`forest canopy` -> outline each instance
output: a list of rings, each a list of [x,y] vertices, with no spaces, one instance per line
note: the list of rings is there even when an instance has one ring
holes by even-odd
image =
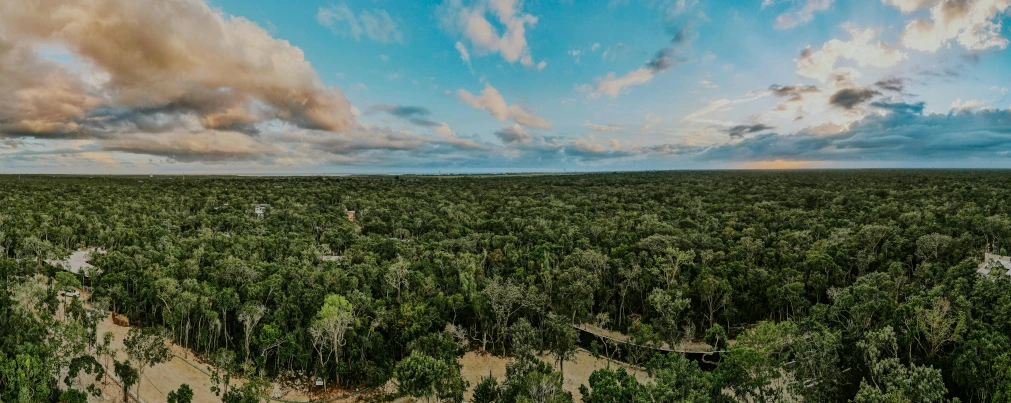
[[[543,401],[781,401],[790,397],[808,401],[1011,402],[1011,280],[998,269],[985,276],[976,272],[985,252],[1011,255],[1011,181],[1004,171],[860,170],[848,171],[662,172],[601,174],[472,176],[230,177],[172,176],[142,177],[0,176],[0,328],[14,332],[0,341],[0,401],[57,401],[69,388],[56,375],[95,359],[92,348],[57,348],[50,326],[93,327],[82,313],[79,323],[58,318],[56,288],[75,281],[93,292],[92,300],[142,326],[164,328],[164,337],[210,359],[227,356],[235,372],[276,378],[317,379],[345,387],[371,387],[396,379],[404,394],[461,401],[465,389],[474,389],[474,402],[518,402],[561,382],[559,369],[576,347],[611,355],[606,344],[581,345],[573,326],[587,324],[625,335],[638,346],[671,347],[694,341],[719,352],[713,365],[628,347],[615,358],[646,368],[650,381],[638,381],[621,370],[598,370],[576,397],[560,392]],[[508,378],[465,385],[457,359],[467,350],[513,357]],[[89,260],[99,270],[71,277],[46,262],[91,247],[105,248]],[[18,284],[40,273],[52,279],[45,295],[26,295]],[[80,344],[96,345],[101,337],[82,329]],[[557,363],[536,359],[541,351],[553,353]]]

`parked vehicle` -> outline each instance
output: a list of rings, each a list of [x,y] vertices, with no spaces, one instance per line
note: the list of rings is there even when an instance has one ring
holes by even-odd
[[[69,288],[61,290],[57,293],[61,296],[73,297],[74,298],[80,297],[80,292],[77,290]]]

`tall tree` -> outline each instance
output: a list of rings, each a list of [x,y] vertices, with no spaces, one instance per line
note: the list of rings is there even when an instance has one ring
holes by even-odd
[[[132,328],[124,341],[124,347],[131,361],[133,362],[137,372],[138,380],[143,379],[143,375],[146,369],[171,359],[171,354],[167,346],[163,331],[156,328],[146,328],[139,330],[136,328]],[[140,397],[139,384],[138,382],[137,392],[137,396]]]
[[[354,309],[350,302],[343,296],[332,294],[327,296],[315,319],[310,330],[316,343],[329,347],[336,363],[340,364],[340,352],[346,341],[345,335],[354,323]],[[340,381],[338,373],[337,379],[338,385]]]

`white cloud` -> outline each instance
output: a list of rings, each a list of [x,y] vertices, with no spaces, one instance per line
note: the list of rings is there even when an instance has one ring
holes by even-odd
[[[717,85],[707,80],[701,80],[699,84],[705,88],[714,89],[716,89],[721,88]]]
[[[601,47],[602,46],[598,43],[593,43],[590,49],[590,50],[592,53],[596,53]]]
[[[853,60],[860,66],[890,67],[898,63],[906,57],[904,53],[881,41],[877,42],[872,42],[876,35],[873,29],[859,30],[847,24],[843,26],[852,36],[851,41],[842,41],[838,39],[833,39],[825,43],[821,49],[815,50],[809,47],[804,50],[799,58],[795,59],[798,75],[819,80],[825,82],[847,76],[856,77],[860,74],[851,68],[835,68],[836,63],[841,59]]]
[[[950,109],[954,111],[958,111],[961,112],[966,111],[970,111],[978,108],[984,105],[984,101],[975,99],[968,99],[963,101],[959,98],[952,102]]]
[[[716,111],[732,105],[756,100],[769,95],[770,91],[763,91],[755,93],[749,93],[745,96],[740,98],[732,99],[725,98],[711,101],[704,107],[684,117],[681,121],[688,122],[697,121],[702,117]]]
[[[538,18],[519,10],[519,4],[514,0],[489,0],[477,2],[468,6],[463,4],[463,0],[445,0],[439,7],[438,13],[445,28],[463,35],[479,55],[483,53],[498,53],[509,63],[520,62],[523,66],[531,68],[542,67],[533,60],[526,37],[526,29],[537,24]],[[502,30],[495,26],[488,18],[489,14],[493,16]]]
[[[372,40],[383,43],[403,43],[403,35],[396,24],[385,10],[380,9],[364,10],[357,15],[346,4],[330,5],[319,8],[316,15],[317,22],[331,30],[335,34],[352,37],[358,41],[363,34]]]
[[[799,5],[795,5],[785,12],[779,15],[774,22],[777,29],[786,29],[806,24],[812,20],[815,13],[826,10],[832,6],[834,0],[801,0]],[[769,0],[763,1],[763,8],[773,3]]]
[[[644,84],[652,80],[657,75],[678,64],[683,63],[686,59],[678,55],[677,51],[672,47],[668,46],[661,50],[641,68],[632,71],[620,77],[613,72],[609,73],[605,76],[595,78],[595,89],[587,84],[577,86],[575,91],[585,93],[591,98],[598,98],[605,94],[613,98],[618,96],[625,87]]]
[[[935,0],[883,0],[883,4],[888,4],[894,6],[904,13],[909,13],[926,7]]]
[[[303,128],[346,131],[355,121],[350,104],[339,89],[327,86],[300,50],[287,41],[274,38],[265,29],[242,17],[228,16],[198,0],[168,2],[155,7],[139,6],[132,0],[51,0],[27,2],[0,2],[0,114],[0,132],[34,133],[38,137],[99,137],[107,140],[125,134],[183,131],[221,131],[251,133],[258,123],[281,119]],[[42,44],[65,52],[63,61],[47,58]]]
[[[582,53],[582,51],[578,49],[572,49],[574,50],[570,50],[566,53],[573,57],[574,61],[575,64],[579,64]]]
[[[463,43],[458,41],[455,45],[456,50],[460,53],[461,60],[467,65],[469,69],[473,72],[473,68],[471,64],[470,55],[467,49]]]
[[[607,151],[607,147],[600,144],[592,143],[590,139],[581,137],[573,141],[568,147],[570,147],[574,150],[581,153],[589,153],[593,154],[598,153],[603,153]]]
[[[618,77],[612,72],[603,77],[596,78],[596,89],[588,95],[592,98],[597,98],[604,94],[608,95],[613,98],[617,96],[624,87],[644,84],[652,80],[655,75],[654,71],[644,67],[630,72],[620,77]]]
[[[485,110],[500,121],[512,120],[521,125],[528,127],[547,129],[551,129],[551,123],[547,120],[538,116],[526,107],[518,104],[508,105],[497,89],[489,84],[485,86],[479,97],[463,89],[458,90],[458,96],[460,100],[475,108]]]
[[[595,124],[585,120],[583,125],[589,127],[591,131],[595,132],[604,133],[620,132],[624,131],[624,126],[616,124],[607,124],[605,125]]]
[[[648,113],[644,118],[643,123],[638,130],[642,133],[647,133],[653,131],[656,125],[660,123],[663,120],[652,113]]]
[[[907,24],[902,34],[902,44],[908,48],[933,53],[953,39],[966,49],[979,51],[994,48],[1005,49],[1010,41],[1001,35],[1002,25],[998,18],[1011,4],[1011,0],[940,0],[930,10],[930,20],[916,19]]]
[[[469,139],[461,138],[446,122],[440,122],[438,125],[433,127],[432,130],[443,142],[464,148],[475,149],[487,149],[488,147]]]

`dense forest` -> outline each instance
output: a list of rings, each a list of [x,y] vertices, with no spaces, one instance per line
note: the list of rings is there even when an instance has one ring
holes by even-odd
[[[61,380],[68,370],[93,370],[102,341],[79,303],[59,313],[58,285],[76,283],[93,292],[92,304],[123,315],[239,375],[279,379],[319,379],[345,387],[369,387],[395,380],[402,394],[461,402],[464,388],[474,389],[474,402],[722,402],[726,401],[1011,402],[1011,279],[998,269],[989,276],[976,273],[985,251],[1006,255],[1011,249],[1011,176],[1002,171],[866,171],[671,172],[520,176],[207,177],[189,176],[124,177],[0,176],[0,271],[4,285],[0,314],[0,402],[69,401],[82,394]],[[579,343],[572,325],[590,324],[628,335],[634,345],[583,345],[596,353],[612,355],[649,371],[650,381],[637,381],[622,369],[597,371],[576,397],[561,391],[559,368]],[[474,350],[512,357],[508,378],[468,385],[460,378],[457,357]],[[44,262],[86,247],[106,248],[90,260],[100,270],[74,279]],[[653,354],[642,347],[676,346],[685,341],[705,342],[720,354],[713,369],[677,354]],[[51,279],[45,295],[29,297],[18,287],[41,273]],[[222,394],[224,401],[254,401],[233,386]],[[556,363],[537,359],[539,351],[553,352]]]

